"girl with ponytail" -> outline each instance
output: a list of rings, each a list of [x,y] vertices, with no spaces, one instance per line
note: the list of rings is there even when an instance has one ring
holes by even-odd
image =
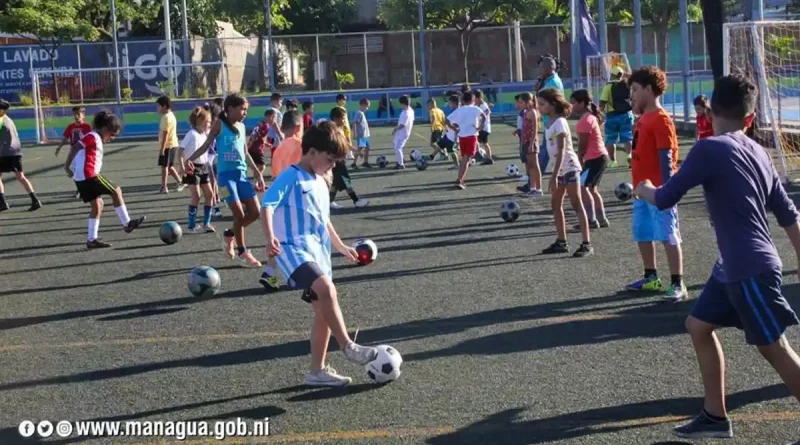
[[[574,114],[581,117],[577,125],[578,139],[579,143],[578,154],[583,169],[581,175],[582,194],[583,202],[588,218],[589,225],[591,229],[610,227],[606,217],[603,200],[598,188],[604,172],[610,162],[610,158],[604,143],[600,127],[603,117],[597,106],[593,101],[590,92],[583,89],[573,92],[570,99]]]

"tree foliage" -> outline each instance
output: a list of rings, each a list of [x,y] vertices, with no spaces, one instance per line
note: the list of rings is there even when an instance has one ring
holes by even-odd
[[[84,0],[23,0],[8,4],[0,16],[0,28],[7,32],[21,35],[28,34],[34,35],[44,44],[48,44],[54,47],[77,38],[83,38],[89,40],[94,40],[98,38],[98,33],[81,14],[81,10],[84,5]]]
[[[289,0],[286,8],[281,11],[287,23],[286,32],[292,34],[335,33],[341,31],[342,26],[348,22],[356,13],[355,0]]]

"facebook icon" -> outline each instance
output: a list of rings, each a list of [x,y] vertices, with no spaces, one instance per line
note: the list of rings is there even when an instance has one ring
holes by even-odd
[[[25,438],[29,438],[33,436],[35,432],[35,423],[29,420],[23,420],[19,425],[18,430],[20,435]]]

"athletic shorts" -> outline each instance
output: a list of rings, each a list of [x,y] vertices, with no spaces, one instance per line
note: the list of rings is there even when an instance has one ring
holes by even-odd
[[[565,186],[578,183],[580,174],[576,171],[571,171],[557,177],[557,184],[560,186]]]
[[[325,275],[319,266],[316,262],[309,261],[302,264],[293,271],[289,277],[289,282],[291,287],[297,288],[303,291],[301,299],[309,304],[318,299],[318,297],[312,289],[312,286],[315,281]]]
[[[346,190],[351,187],[351,179],[345,163],[339,160],[334,166],[332,170],[332,178],[333,176],[332,186],[333,190],[338,191],[342,191]]]
[[[260,167],[266,165],[266,159],[264,151],[260,149],[248,149],[248,152],[253,160],[256,166]]]
[[[590,160],[584,161],[584,169],[581,175],[581,185],[585,187],[595,187],[599,185],[604,172],[610,161],[609,157],[606,155]]]
[[[774,344],[789,326],[800,324],[795,313],[781,293],[782,275],[780,268],[766,271],[744,280],[727,283],[721,281],[712,275],[707,282],[691,313],[693,317],[710,324],[725,327],[736,327],[744,331],[748,344],[759,346]]]
[[[370,141],[370,137],[365,137],[363,138],[357,138],[357,144],[356,148],[360,148],[369,149],[371,148]]]
[[[489,139],[490,133],[482,130],[478,132],[478,143],[483,144],[489,143]]]
[[[23,172],[22,162],[22,158],[21,154],[16,156],[8,156],[0,157],[0,173]]]
[[[433,144],[438,144],[438,143],[443,137],[443,131],[439,130],[435,130],[437,131],[432,131],[430,137],[430,143]]]
[[[254,186],[248,179],[245,171],[237,170],[232,171],[225,171],[219,172],[217,180],[220,188],[220,197],[228,204],[256,198],[256,192]]]
[[[440,149],[444,150],[448,153],[454,153],[455,142],[450,140],[450,139],[445,136],[443,136],[438,140],[437,144]]]
[[[627,143],[633,141],[633,135],[634,117],[632,112],[626,113],[613,113],[606,115],[605,122],[605,142],[606,146],[618,143]]]
[[[519,147],[520,154],[520,158],[521,162],[527,164],[527,157],[529,153],[531,146],[535,147],[534,148],[533,154],[538,158],[539,149],[538,145],[529,143],[520,142]]]
[[[174,165],[176,153],[180,149],[176,148],[168,148],[164,150],[164,154],[159,154],[158,161],[158,166],[163,167],[173,167]]]
[[[463,157],[472,157],[476,155],[478,143],[477,136],[468,136],[466,137],[459,137],[459,142],[460,152]]]
[[[664,242],[674,245],[679,245],[681,241],[679,230],[678,215],[677,208],[673,207],[665,210],[660,210],[655,206],[642,199],[637,199],[633,202],[632,225],[633,242]]]
[[[194,169],[192,173],[188,173],[182,178],[182,183],[188,185],[201,185],[209,183],[209,168],[208,164],[194,164]]]
[[[117,186],[113,183],[105,178],[101,174],[94,177],[79,181],[75,181],[77,189],[84,203],[88,203],[93,201],[103,195],[107,195],[111,196],[115,193]]]

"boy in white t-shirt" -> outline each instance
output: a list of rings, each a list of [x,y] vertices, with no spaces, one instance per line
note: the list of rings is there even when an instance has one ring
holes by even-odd
[[[396,157],[396,164],[395,169],[400,170],[405,168],[403,150],[412,132],[415,115],[413,108],[409,107],[410,101],[409,96],[404,95],[399,98],[399,102],[403,109],[398,120],[398,125],[393,129],[392,134],[394,138],[393,146]]]
[[[463,92],[462,99],[462,106],[452,112],[447,118],[446,125],[457,133],[460,151],[462,157],[460,162],[456,188],[462,190],[466,188],[465,178],[469,165],[470,161],[475,155],[477,151],[478,141],[478,133],[485,123],[486,117],[481,109],[474,105],[474,97],[471,91]]]
[[[489,144],[489,138],[491,131],[491,111],[490,106],[484,99],[484,95],[482,91],[478,90],[474,92],[475,101],[475,105],[481,109],[485,116],[485,121],[483,126],[478,133],[478,144],[484,148],[486,154],[481,165],[490,165],[494,164],[491,147]]]
[[[586,212],[582,202],[581,193],[580,176],[582,169],[579,158],[573,147],[570,128],[566,118],[571,112],[571,104],[567,102],[562,93],[555,89],[549,88],[538,91],[537,95],[539,108],[542,115],[549,117],[548,125],[545,129],[545,135],[548,153],[553,161],[554,169],[549,184],[549,190],[551,194],[551,203],[557,234],[557,240],[541,253],[546,254],[569,253],[569,248],[566,236],[566,224],[563,206],[564,195],[568,195],[573,208],[578,218],[582,237],[582,243],[573,256],[578,257],[584,257],[594,253],[590,240],[589,226]]]

